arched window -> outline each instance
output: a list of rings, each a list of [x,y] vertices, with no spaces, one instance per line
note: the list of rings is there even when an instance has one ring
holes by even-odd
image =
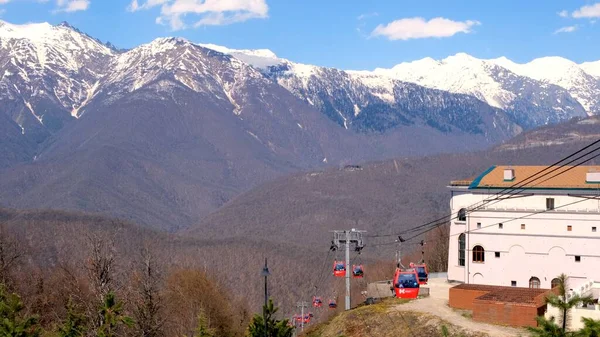
[[[559,286],[560,282],[561,281],[557,278],[555,278],[551,280],[551,288],[555,288],[555,287]]]
[[[536,277],[531,277],[529,280],[529,288],[539,289],[540,287],[540,279]]]
[[[465,234],[463,233],[459,235],[458,240],[458,256],[459,256],[458,260],[459,266],[465,266],[465,249],[466,245],[465,244]]]
[[[483,263],[485,259],[485,251],[483,247],[478,245],[473,248],[473,262],[476,262]]]
[[[461,208],[458,212],[458,218],[457,216],[458,221],[466,221],[466,208]]]

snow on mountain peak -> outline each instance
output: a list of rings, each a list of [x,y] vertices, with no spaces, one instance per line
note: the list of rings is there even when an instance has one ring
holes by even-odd
[[[277,55],[268,49],[255,49],[251,50],[247,49],[231,49],[226,47],[213,44],[198,44],[199,46],[226,54],[230,55],[238,59],[255,67],[262,69],[282,63],[284,60],[277,57]]]
[[[226,54],[243,54],[255,56],[259,57],[272,58],[277,58],[277,55],[268,49],[233,49],[222,46],[208,43],[210,44],[198,44],[199,46],[217,51]]]
[[[442,62],[449,63],[465,63],[476,62],[480,62],[481,60],[474,57],[466,53],[462,52],[461,52],[454,55],[449,56],[446,58],[442,60]]]
[[[566,89],[584,107],[588,114],[600,112],[600,100],[596,94],[600,89],[600,81],[595,77],[586,72],[584,68],[572,61],[562,57],[556,56],[538,58],[524,64],[515,63],[507,59],[494,59],[489,61],[507,69],[516,74],[534,79],[535,80],[559,86]]]
[[[52,34],[54,26],[53,26],[46,22],[42,23],[33,23],[29,24],[17,25],[2,21],[0,21],[0,37],[11,39],[26,39],[34,41],[40,41]]]
[[[125,53],[131,55],[131,54],[142,53],[146,54],[155,55],[177,48],[184,45],[192,45],[192,43],[184,38],[170,37],[166,37],[164,38],[157,38],[149,43],[144,44],[137,47]]]
[[[581,64],[580,65],[581,68],[587,73],[600,79],[600,61],[597,61],[593,62],[585,62]]]
[[[10,45],[11,41],[18,40],[27,40],[37,53],[38,61],[42,66],[44,66],[50,52],[54,51],[59,53],[66,57],[67,62],[73,66],[74,64],[70,58],[75,52],[86,53],[91,50],[106,55],[111,55],[114,53],[108,47],[75,29],[67,23],[62,23],[58,25],[54,26],[48,23],[34,23],[18,25],[0,21],[0,46],[3,48],[14,49]]]
[[[484,61],[464,53],[459,53],[438,61],[429,57],[411,62],[403,62],[390,69],[377,68],[373,73],[382,76],[386,76],[398,80],[415,83],[426,87],[459,93],[472,95],[495,107],[504,108],[514,98],[513,94],[505,90],[501,86],[492,76],[489,65]]]
[[[534,59],[534,60],[524,64],[519,64],[504,57],[488,60],[490,62],[507,69],[517,74],[538,80],[554,82],[552,79],[556,80],[562,78],[566,72],[578,71],[578,65],[570,60],[561,57],[553,56]]]

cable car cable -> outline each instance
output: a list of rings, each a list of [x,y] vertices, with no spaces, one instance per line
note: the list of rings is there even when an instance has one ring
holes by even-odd
[[[555,177],[565,173],[583,164],[600,156],[600,153],[599,153],[591,157],[580,163],[575,166],[572,166],[567,169],[552,176],[532,186],[536,186],[542,183]],[[434,229],[432,228],[428,230],[427,231]],[[411,239],[415,237],[414,235]],[[596,150],[600,150],[600,147],[599,149]],[[557,207],[553,208],[556,209]]]
[[[567,169],[541,181],[531,186],[533,187],[562,174],[563,174],[583,164],[600,156],[600,153],[599,153],[591,157],[576,165],[567,167]],[[455,218],[447,219],[438,223],[427,224],[432,227],[425,232],[445,224],[446,224],[457,217],[453,217]],[[409,233],[421,228],[425,227],[425,225],[420,225],[400,233],[400,234],[404,234]],[[573,160],[577,160],[594,152],[600,150],[600,147],[593,150]],[[486,205],[486,203],[472,210],[468,210],[467,213],[471,213],[476,211],[480,208]],[[492,205],[503,200],[494,199],[488,202],[492,202],[491,206]],[[549,174],[555,171],[559,170],[563,168],[563,165],[555,170],[549,172]],[[527,188],[522,189],[517,191],[511,194],[516,194],[526,189]],[[572,161],[568,163],[572,163]]]
[[[491,197],[496,197],[495,199],[493,198],[488,201],[485,200],[475,203],[468,207],[469,208],[473,207],[480,203],[484,202],[490,202],[496,200],[500,196],[502,196],[504,191],[512,190],[519,185],[523,186],[531,181],[529,180],[564,161],[578,154],[599,143],[600,143],[600,139],[599,139],[579,150],[562,159],[531,175],[523,180],[508,187],[498,192]],[[435,220],[430,221],[424,224],[414,227],[416,229],[424,227],[437,222],[441,220],[446,220],[448,217],[453,215],[455,213],[450,213],[450,214]],[[399,234],[376,234],[374,235],[366,235],[366,237],[380,237],[395,236]],[[551,170],[551,171],[535,179],[536,180],[559,169],[568,164],[568,163]],[[596,151],[600,148],[597,148],[569,162],[570,163],[587,155]]]
[[[478,203],[484,203],[490,202],[496,200],[500,197],[512,193],[502,193],[508,190],[513,192],[517,187],[521,187],[528,183],[530,183],[545,176],[566,166],[600,149],[598,148],[592,150],[572,160],[553,169],[540,177],[535,178],[533,181],[528,181],[531,179],[541,173],[555,166],[559,163],[566,160],[571,157],[578,154],[583,151],[596,144],[600,142],[600,139],[591,144],[562,159],[555,163],[548,166],[542,170],[535,173],[531,175],[522,181],[514,184],[498,192],[491,197],[497,197],[494,198],[489,197],[485,200],[475,203],[468,207],[467,208],[475,207]],[[425,224],[417,227],[422,227],[430,223],[436,222],[435,220]],[[582,165],[580,164],[576,165],[575,167]],[[450,216],[453,214],[451,212]],[[445,217],[440,219],[447,218]]]

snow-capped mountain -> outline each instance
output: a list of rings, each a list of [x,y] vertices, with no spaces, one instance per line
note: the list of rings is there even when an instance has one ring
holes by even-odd
[[[388,77],[422,85],[430,88],[471,95],[493,106],[504,110],[513,120],[526,129],[542,125],[556,123],[585,114],[580,103],[572,98],[568,90],[558,85],[518,74],[492,61],[478,59],[467,54],[460,53],[439,61],[430,58],[399,64],[390,69],[383,69],[379,68],[369,73],[384,77]],[[358,77],[365,72],[355,72]]]
[[[209,44],[203,46],[231,55],[252,65],[305,102],[316,107],[328,117],[342,127],[362,132],[385,132],[400,126],[423,125],[445,132],[455,130],[475,134],[483,134],[492,142],[520,132],[520,127],[516,126],[503,111],[491,107],[473,96],[452,94],[446,91],[436,90],[386,77],[378,76],[368,73],[355,73],[336,69],[298,63],[286,59],[278,58],[271,50],[238,50]]]
[[[449,124],[454,126],[462,120],[474,120],[465,116],[478,114],[472,109],[475,105],[464,100],[458,104],[447,103],[448,98],[457,100],[458,96],[447,96],[442,100],[434,98],[446,93],[463,94],[474,97],[503,112],[492,121],[493,127],[516,132],[508,121],[516,123],[520,128],[529,129],[537,126],[556,123],[578,116],[585,115],[584,107],[570,94],[569,90],[558,85],[519,75],[488,60],[481,60],[462,53],[440,61],[429,58],[409,63],[402,63],[390,69],[377,69],[373,71],[347,71],[302,64],[279,58],[270,50],[238,50],[212,45],[204,46],[230,54],[253,65],[303,100],[318,108],[330,118],[346,128],[382,131],[397,124],[414,122],[406,103],[416,112],[417,117],[423,117],[422,111],[438,109],[443,106],[452,106],[456,119]],[[369,116],[358,116],[369,109],[377,109],[381,123],[362,125],[360,119],[370,120]],[[424,123],[440,126],[440,130],[448,131],[448,118],[439,119],[434,116],[428,116]],[[397,123],[388,123],[381,116],[382,106],[388,118],[393,113]],[[417,91],[432,99],[414,96]],[[463,127],[472,128],[473,124],[465,123]],[[449,116],[444,112],[440,116]]]
[[[580,65],[581,69],[582,69],[587,73],[599,79],[600,79],[600,61],[596,61],[594,62],[585,62]]]
[[[5,111],[18,126],[22,134],[31,139],[40,142],[50,134],[60,129],[64,124],[78,116],[79,109],[87,103],[98,87],[98,81],[104,74],[110,61],[115,55],[113,50],[94,39],[82,33],[65,23],[54,26],[46,23],[19,25],[0,22],[0,101],[7,109]]]
[[[245,103],[236,101],[245,99],[243,89],[247,87],[248,82],[260,82],[265,83],[269,81],[257,70],[236,58],[207,49],[183,39],[175,38],[160,38],[121,54],[114,59],[107,75],[101,82],[102,91],[114,92],[116,87],[119,92],[113,94],[110,99],[115,100],[125,93],[129,93],[148,85],[166,76],[196,92],[215,97],[222,101],[230,103],[234,107],[233,113],[239,115]]]
[[[179,38],[162,38],[127,51],[120,51],[110,44],[104,44],[65,23],[53,26],[46,23],[18,25],[0,22],[0,98],[21,134],[39,143],[69,122],[83,115],[90,104],[108,104],[142,88],[181,85],[197,93],[213,97],[235,115],[240,115],[248,102],[262,99],[248,92],[248,82],[263,87],[269,82],[276,83],[318,110],[341,127],[363,133],[384,133],[399,127],[429,127],[446,133],[456,131],[482,135],[492,142],[507,138],[525,129],[558,122],[578,116],[597,113],[598,79],[594,75],[599,63],[578,65],[566,60],[549,60],[560,65],[552,76],[539,70],[549,65],[537,60],[524,65],[515,64],[506,59],[480,60],[465,54],[458,54],[439,61],[430,58],[372,71],[348,71],[298,63],[280,58],[268,49],[238,50],[211,44],[196,44]]]
[[[490,140],[503,138],[515,133],[514,124],[500,109],[495,109],[471,96],[454,94],[392,79],[385,79],[375,84],[347,72],[331,68],[325,68],[299,64],[284,60],[281,64],[264,67],[263,72],[303,100],[316,107],[341,126],[363,132],[384,132],[402,125],[427,125],[443,132],[459,131],[475,134],[485,134]]]
[[[585,109],[588,115],[595,115],[600,114],[600,79],[585,71],[595,71],[594,65],[579,65],[567,59],[560,57],[547,57],[539,58],[525,64],[519,64],[509,60],[505,57],[489,60],[517,74],[531,78],[542,82],[559,86],[567,90]]]
[[[462,92],[454,87],[442,90],[401,79],[396,73],[352,72],[298,63],[279,58],[269,50],[237,50],[211,45],[199,45],[180,38],[161,38],[126,51],[104,44],[66,24],[53,26],[48,24],[13,25],[3,22],[0,26],[0,156],[0,204],[12,207],[50,207],[104,212],[154,225],[175,227],[193,222],[222,205],[241,191],[289,172],[403,156],[482,149],[519,133],[524,128],[559,121],[585,112],[566,91],[556,86],[519,75],[495,64],[484,69],[491,80],[488,91],[503,107],[493,106],[476,91]],[[475,63],[469,71],[479,71]]]

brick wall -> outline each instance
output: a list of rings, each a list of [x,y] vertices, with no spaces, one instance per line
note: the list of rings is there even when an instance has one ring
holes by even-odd
[[[473,311],[473,319],[477,321],[495,324],[524,327],[522,326],[537,326],[536,317],[544,314],[545,308],[544,299],[551,290],[495,286],[465,284],[461,284],[449,289],[449,306],[454,308]]]
[[[536,327],[537,325],[536,318],[540,312],[543,313],[543,307],[538,307],[535,305],[527,305],[515,303],[507,303],[484,300],[474,300],[473,305],[473,320],[487,323],[522,327],[527,326]]]
[[[474,310],[474,299],[489,292],[489,290],[462,289],[459,287],[454,287],[449,289],[449,306],[453,308],[467,310]]]

